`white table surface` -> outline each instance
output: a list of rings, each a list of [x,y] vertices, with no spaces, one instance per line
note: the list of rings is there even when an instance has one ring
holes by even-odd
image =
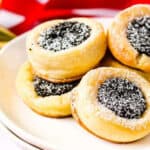
[[[11,137],[11,133],[9,133],[9,131],[4,127],[0,124],[0,149],[3,150],[23,150],[23,148],[21,148],[21,146],[16,143]]]
[[[37,148],[25,142],[19,138],[10,131],[0,122],[0,150],[39,150],[39,148]]]

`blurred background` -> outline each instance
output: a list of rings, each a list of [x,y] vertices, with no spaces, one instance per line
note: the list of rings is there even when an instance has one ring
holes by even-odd
[[[97,0],[0,0],[0,48],[2,47],[9,41],[18,35],[25,32],[29,30],[38,24],[44,21],[59,18],[80,17],[84,16],[89,17],[99,18],[102,17],[112,17],[121,10],[134,4],[141,3],[145,3],[149,4],[150,0]]]

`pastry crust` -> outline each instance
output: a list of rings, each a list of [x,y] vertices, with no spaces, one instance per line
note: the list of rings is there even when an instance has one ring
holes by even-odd
[[[137,73],[144,77],[144,78],[150,82],[150,73],[145,72],[135,69],[129,67],[123,64],[122,64],[119,62],[114,58],[113,57],[110,53],[108,54],[106,54],[106,55],[102,61],[101,60],[100,66],[110,67],[121,68],[128,69]]]
[[[28,56],[29,60],[33,67],[36,74],[50,81],[57,82],[71,81],[75,80],[79,78],[88,71],[98,64],[100,60],[101,60],[105,53],[106,47],[106,37],[105,32],[101,24],[93,19],[81,18],[71,18],[73,19],[61,20],[55,20],[46,22],[33,29],[28,35],[26,44]],[[41,32],[42,31],[64,21],[75,21],[79,22],[84,23],[89,26],[92,30],[91,29],[91,34],[89,38],[79,45],[68,49],[57,52],[49,51],[50,50],[45,50],[42,48],[37,44],[37,40]]]
[[[150,16],[150,5],[146,5],[138,4],[140,5],[135,5],[124,10],[119,13],[114,19],[108,30],[108,44],[111,51],[115,58],[124,64],[125,64],[132,67],[137,68],[146,72],[150,72],[150,57],[144,54],[140,54],[129,42],[126,36],[126,30],[129,22],[133,20],[134,18],[139,17],[146,16]]]
[[[34,89],[33,82],[34,74],[32,70],[32,68],[29,62],[27,62],[23,64],[17,76],[16,82],[16,86],[18,93],[23,100],[31,109],[40,114],[45,116],[52,117],[63,117],[70,116],[71,114],[71,110],[70,106],[71,100],[71,91],[61,95],[55,96],[53,96],[41,97],[37,95]]]
[[[104,139],[106,139],[113,142],[122,143],[130,142],[135,141],[147,135],[150,131],[150,86],[149,82],[139,75],[138,74],[127,69],[121,69],[109,67],[101,67],[99,68],[91,71],[86,74],[81,81],[79,85],[73,92],[72,108],[72,112],[74,117],[82,126],[95,135]],[[142,91],[145,97],[147,104],[147,108],[143,115],[140,119],[128,119],[119,117],[116,115],[110,110],[98,103],[96,97],[98,88],[102,82],[111,77],[118,77],[125,78],[135,83]]]

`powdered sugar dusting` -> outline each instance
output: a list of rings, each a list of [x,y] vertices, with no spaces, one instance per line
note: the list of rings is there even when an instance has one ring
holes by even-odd
[[[138,17],[136,18],[130,22],[129,22],[126,33],[127,33],[127,37],[132,46],[140,53],[143,53],[149,56],[150,56],[150,18],[149,16],[145,16],[143,17]]]
[[[59,23],[59,24],[52,27],[46,30],[41,33],[39,38],[38,41],[39,46],[44,48],[46,50],[51,50],[55,52],[68,49],[68,48],[79,45],[80,44],[84,41],[90,36],[91,28],[87,25],[83,23],[80,23],[76,21],[65,21],[67,22]]]
[[[148,123],[150,120],[150,118],[148,117],[143,117],[139,119],[128,119],[117,116],[116,116],[114,112],[105,107],[101,104],[99,104],[99,106],[97,108],[96,116],[97,116],[104,119],[105,120],[109,120],[107,121],[113,122],[124,127],[129,128],[132,130],[137,130],[142,128],[146,128]],[[146,116],[149,116],[150,115],[150,111],[145,111]]]
[[[109,109],[111,110],[117,115],[124,118],[131,119],[139,119],[143,114],[146,108],[146,102],[145,100],[142,92],[135,84],[131,82],[126,79],[116,78],[110,78],[112,79],[107,79],[99,88],[97,97],[99,102]]]
[[[47,96],[56,95],[60,95],[70,91],[79,83],[79,80],[67,83],[54,83],[41,78],[36,76],[33,81],[34,86],[35,90],[38,95],[43,97]]]

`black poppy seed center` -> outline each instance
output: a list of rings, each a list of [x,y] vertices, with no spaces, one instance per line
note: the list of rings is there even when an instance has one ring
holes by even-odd
[[[139,53],[148,55],[149,57],[150,55],[150,16],[146,16],[142,17],[138,17],[134,19],[130,22],[129,23],[126,31],[127,35],[127,37],[130,43]]]
[[[113,111],[117,116],[129,119],[136,119],[140,118],[146,109],[146,102],[142,92],[135,84],[126,79],[116,78],[112,78],[108,79],[102,83],[98,90],[98,94],[97,96],[98,102],[99,102],[107,108]]]
[[[36,76],[33,81],[34,88],[38,96],[44,97],[49,96],[56,95],[60,95],[68,92],[72,90],[79,82],[79,80],[67,83],[54,83],[41,78]]]
[[[89,37],[91,32],[91,28],[87,25],[86,24],[75,21],[65,21],[67,22],[60,23],[48,29],[47,29],[40,34],[38,41],[39,46],[45,49],[45,50],[49,50],[57,52],[58,51],[65,50],[72,47],[77,46],[83,42]]]

